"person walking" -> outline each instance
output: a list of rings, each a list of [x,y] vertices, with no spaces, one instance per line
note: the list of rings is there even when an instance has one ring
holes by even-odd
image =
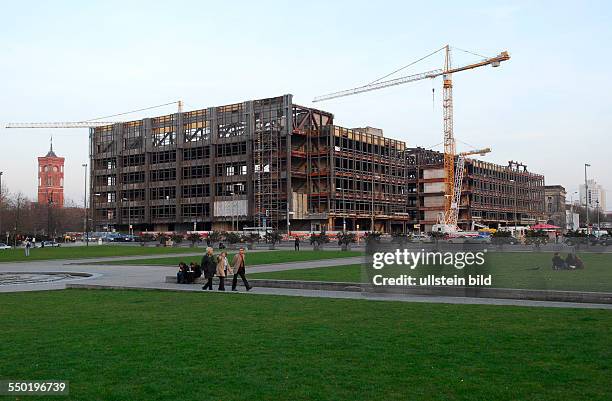
[[[299,237],[296,236],[294,242],[294,249],[295,251],[299,251],[300,249],[300,242]]]
[[[252,289],[252,286],[250,286],[245,276],[245,252],[244,248],[240,248],[239,253],[235,255],[232,261],[232,265],[231,267],[234,273],[232,283],[232,291],[237,291],[236,287],[237,285],[237,280],[238,276],[240,276],[247,290],[248,291]]]
[[[31,242],[30,242],[29,238],[26,238],[25,243],[25,249],[24,247],[25,252],[25,256],[28,257],[29,257],[30,253]]]
[[[227,253],[222,251],[217,258],[216,273],[219,278],[219,282],[218,291],[225,291],[224,283],[226,275],[228,264],[227,257]]]
[[[216,263],[215,258],[213,254],[213,247],[207,247],[206,252],[201,261],[201,265],[204,275],[207,280],[206,284],[202,288],[202,290],[207,290],[205,289],[213,290],[213,279],[216,269]]]

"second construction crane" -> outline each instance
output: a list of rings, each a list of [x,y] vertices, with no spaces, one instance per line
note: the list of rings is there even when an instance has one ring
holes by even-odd
[[[497,68],[501,62],[511,59],[508,52],[504,51],[494,57],[486,58],[479,62],[453,68],[451,58],[451,47],[447,45],[442,48],[421,59],[428,57],[442,50],[445,50],[445,60],[443,69],[438,69],[384,81],[378,80],[366,85],[354,88],[316,97],[312,102],[317,102],[352,95],[430,78],[432,79],[442,75],[443,81],[443,121],[445,185],[445,202],[444,215],[439,224],[447,228],[455,229],[457,225],[459,202],[455,194],[460,195],[461,182],[457,184],[455,178],[455,167],[456,145],[453,128],[453,117],[452,74],[459,72],[489,65]],[[487,152],[474,151],[469,154]],[[460,172],[462,178],[463,171]]]

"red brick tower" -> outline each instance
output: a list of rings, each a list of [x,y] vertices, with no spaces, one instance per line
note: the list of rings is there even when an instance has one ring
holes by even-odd
[[[56,155],[53,150],[52,139],[51,140],[50,150],[45,157],[38,157],[38,204],[46,204],[52,203],[56,207],[63,207],[64,203],[64,158]]]

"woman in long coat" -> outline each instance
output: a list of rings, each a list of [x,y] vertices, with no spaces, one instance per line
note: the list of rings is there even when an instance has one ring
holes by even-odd
[[[225,280],[227,269],[231,272],[231,268],[227,259],[227,252],[222,252],[217,256],[216,274],[219,278],[219,284],[218,291],[225,291],[224,280]]]

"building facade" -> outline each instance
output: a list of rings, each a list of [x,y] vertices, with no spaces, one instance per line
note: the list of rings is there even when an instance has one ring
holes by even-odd
[[[547,223],[555,225],[562,228],[566,227],[567,220],[566,211],[566,191],[564,187],[560,185],[548,185],[544,187],[545,189],[545,212]]]
[[[402,231],[409,229],[424,229],[433,222],[440,208],[435,197],[443,198],[439,174],[432,171],[443,165],[442,154],[421,149],[408,149],[405,142],[384,137],[382,130],[370,127],[349,129],[335,125],[332,113],[294,104],[291,95],[275,97],[93,128],[90,132],[91,172],[91,206],[95,230],[126,229],[131,223],[136,231],[236,230],[246,227],[270,227],[283,231],[355,230]],[[518,211],[522,221],[534,220],[544,209],[530,206],[529,202],[543,202],[543,197],[536,196],[543,183],[543,176],[471,160],[466,164],[465,187],[467,204],[461,221],[464,226],[476,219],[485,224],[508,221],[508,216],[490,215],[493,206],[479,196],[494,196],[478,186],[480,181],[489,183],[493,174],[499,174],[499,182],[515,176],[519,195]]]
[[[38,157],[38,204],[50,205],[60,208],[64,206],[64,158],[57,156],[53,150],[53,145],[51,141],[50,150],[44,157]]]
[[[607,211],[606,198],[606,192],[604,188],[593,179],[589,179],[586,183],[588,185],[582,184],[579,187],[580,204],[584,206],[587,205],[591,209],[598,209],[603,211]]]
[[[528,171],[525,165],[511,161],[505,166],[468,158],[465,162],[461,201],[459,207],[458,226],[465,230],[472,230],[481,227],[494,227],[509,225],[529,225],[537,223],[544,218],[544,176]],[[443,153],[421,148],[412,148],[407,153],[407,201],[410,214],[421,231],[431,231],[432,226],[437,223],[444,214],[445,182],[444,157]]]

